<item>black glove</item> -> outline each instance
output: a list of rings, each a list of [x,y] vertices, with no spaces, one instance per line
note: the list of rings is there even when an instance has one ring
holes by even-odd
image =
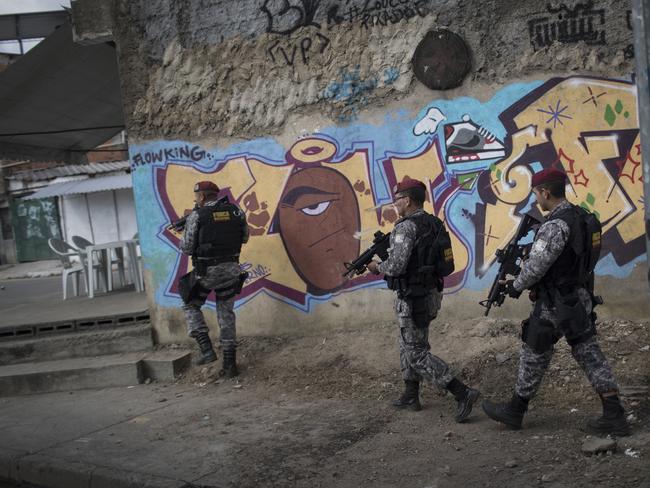
[[[522,292],[515,289],[513,285],[515,280],[511,279],[507,280],[504,286],[504,292],[511,297],[516,299],[519,298]]]

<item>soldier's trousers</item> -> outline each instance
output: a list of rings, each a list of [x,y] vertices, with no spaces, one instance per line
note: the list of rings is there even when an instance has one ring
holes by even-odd
[[[400,364],[403,380],[425,381],[443,390],[453,378],[453,376],[447,363],[431,353],[428,339],[429,327],[417,327],[412,318],[399,316],[398,318],[400,330],[399,338]]]
[[[225,300],[218,300],[216,305],[217,317],[220,330],[220,343],[223,350],[231,350],[236,349],[237,344],[236,339],[236,325],[234,307],[235,297]],[[182,308],[186,318],[188,333],[192,338],[198,333],[204,332],[208,333],[209,331],[201,308],[207,298],[207,295],[193,298],[191,302],[184,304]]]
[[[587,340],[573,346],[571,350],[573,357],[585,373],[595,391],[600,394],[619,390],[611,368],[595,337],[591,337]],[[523,398],[529,399],[533,397],[538,390],[554,353],[554,348],[541,354],[533,351],[526,343],[522,344],[517,380],[515,388],[516,394]]]

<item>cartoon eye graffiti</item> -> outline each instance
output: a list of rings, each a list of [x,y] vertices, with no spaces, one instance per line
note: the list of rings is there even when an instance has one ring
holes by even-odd
[[[306,283],[309,292],[315,295],[322,295],[338,289],[346,283],[342,275],[345,270],[343,263],[350,261],[358,256],[360,243],[354,236],[360,229],[360,216],[358,204],[354,190],[344,175],[332,168],[311,167],[297,171],[290,176],[280,201],[278,213],[278,223],[281,237],[290,259],[297,272]]]
[[[325,201],[299,209],[304,213],[311,216],[316,216],[321,214],[326,211],[331,204],[332,200],[328,200],[330,201]]]

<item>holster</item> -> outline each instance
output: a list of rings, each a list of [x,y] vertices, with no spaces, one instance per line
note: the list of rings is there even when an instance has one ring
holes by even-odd
[[[588,314],[579,297],[577,289],[562,294],[557,288],[554,292],[553,301],[557,314],[558,326],[564,334],[569,345],[573,346],[586,340],[595,334],[594,316]]]
[[[239,276],[238,280],[235,285],[230,287],[224,288],[214,289],[217,300],[227,300],[235,296],[241,292],[244,284],[249,275],[249,272],[241,272]]]
[[[538,300],[529,318],[522,322],[522,341],[528,345],[535,353],[542,354],[550,350],[555,343],[560,339],[561,335],[556,329],[553,323],[549,320],[541,318],[541,305],[542,301]]]
[[[556,331],[551,321],[532,315],[522,322],[522,341],[528,345],[535,353],[542,354],[550,350],[553,345],[559,340],[560,336]]]
[[[210,292],[210,290],[203,287],[200,283],[194,270],[180,277],[178,285],[180,297],[186,305],[187,304],[191,303],[194,299],[206,297]]]
[[[429,326],[431,319],[431,311],[428,309],[426,297],[421,296],[410,298],[411,304],[412,315],[412,319],[417,328],[425,328]]]

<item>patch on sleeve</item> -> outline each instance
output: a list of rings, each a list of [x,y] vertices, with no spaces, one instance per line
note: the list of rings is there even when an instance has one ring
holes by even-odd
[[[403,243],[405,238],[403,234],[397,234],[395,237],[394,242],[397,244]]]
[[[543,239],[539,239],[534,242],[531,252],[540,253],[544,252],[548,245],[547,241]]]

